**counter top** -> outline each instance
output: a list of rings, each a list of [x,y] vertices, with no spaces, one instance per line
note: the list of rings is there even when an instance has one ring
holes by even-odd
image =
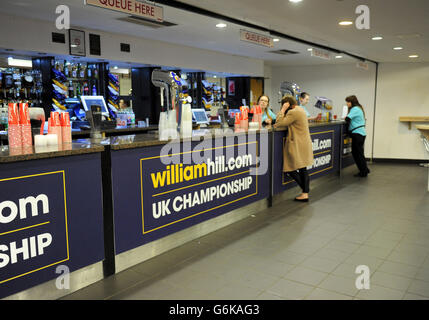
[[[67,144],[57,147],[46,147],[42,149],[36,149],[33,147],[28,150],[11,150],[6,146],[0,147],[0,163],[6,163],[42,159],[69,156],[92,153],[103,152],[106,146],[110,146],[111,150],[121,150],[163,145],[173,141],[174,140],[160,141],[158,132],[149,132],[151,133],[107,137],[100,139],[81,139],[73,140],[73,144]],[[267,127],[261,130],[248,131],[235,131],[231,128],[225,129],[206,129],[194,130],[192,138],[187,138],[180,137],[173,142],[200,141],[210,138],[238,136],[247,134],[250,132],[254,134],[265,133],[269,133],[273,131],[272,127]],[[334,121],[330,122],[314,122],[310,123],[309,127],[316,127],[338,125],[344,124],[344,121]],[[285,129],[273,129],[277,132],[285,131]],[[132,131],[137,128],[128,128]]]
[[[104,146],[99,143],[94,143],[90,141],[85,142],[87,143],[80,143],[76,142],[69,144],[65,144],[58,146],[54,146],[38,148],[33,147],[26,149],[13,150],[9,150],[8,146],[0,147],[0,163],[7,163],[25,161],[43,159],[79,155],[86,154],[104,152]]]
[[[111,134],[114,133],[122,134],[123,133],[129,133],[133,132],[140,133],[158,130],[158,126],[141,127],[135,126],[136,127],[118,128],[103,130],[101,130],[101,133]],[[84,135],[90,135],[91,131],[89,130],[73,130],[72,133],[72,137],[76,137]]]

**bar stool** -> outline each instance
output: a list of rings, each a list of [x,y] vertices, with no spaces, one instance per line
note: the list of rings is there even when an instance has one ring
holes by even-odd
[[[421,133],[422,135],[421,137],[424,145],[426,149],[428,154],[429,154],[429,125],[418,125],[417,128]],[[429,190],[429,165],[425,163],[424,167],[428,168],[428,192]]]

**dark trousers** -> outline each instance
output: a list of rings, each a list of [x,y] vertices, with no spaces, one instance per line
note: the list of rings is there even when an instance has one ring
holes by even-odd
[[[367,175],[369,172],[366,161],[364,151],[364,145],[366,137],[359,134],[351,134],[352,140],[352,154],[355,162],[359,170],[361,175]]]
[[[303,193],[309,193],[310,191],[310,180],[307,168],[303,168],[296,171],[289,172],[287,173],[292,179],[296,181],[303,191]]]

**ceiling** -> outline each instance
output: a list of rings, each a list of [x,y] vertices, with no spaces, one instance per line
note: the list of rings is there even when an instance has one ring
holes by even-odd
[[[189,4],[231,17],[263,26],[270,29],[323,45],[349,52],[356,55],[380,62],[406,62],[410,61],[409,55],[417,54],[421,57],[417,61],[429,61],[429,0],[303,0],[299,3],[292,3],[287,0],[271,0],[267,1],[253,0],[178,0],[184,3]],[[341,27],[337,23],[342,20],[348,20],[355,21],[358,15],[355,13],[356,7],[365,3],[370,8],[370,30],[358,30],[355,26]],[[382,35],[384,39],[380,41],[374,41],[370,39],[377,35]],[[402,51],[394,51],[393,48],[399,46],[404,47]]]
[[[267,1],[253,0],[182,0],[181,2],[194,5],[215,12],[323,45],[342,50],[373,60],[383,62],[395,62],[410,61],[408,55],[416,53],[421,56],[413,61],[429,61],[429,26],[426,15],[429,10],[429,0],[366,0],[371,10],[371,31],[360,31],[353,26],[345,28],[338,26],[338,21],[345,18],[354,19],[356,6],[362,1],[352,0],[304,0],[296,5],[286,0],[271,0]],[[305,65],[351,63],[357,60],[345,55],[340,59],[325,60],[311,56],[308,45],[284,39],[276,43],[272,49],[240,41],[240,31],[243,27],[229,23],[227,28],[218,30],[215,26],[220,20],[165,6],[164,7],[164,19],[178,25],[157,29],[117,20],[127,15],[99,8],[85,6],[83,0],[1,0],[0,5],[0,12],[17,16],[54,22],[56,18],[55,9],[60,3],[70,6],[72,26],[170,42],[192,47],[212,50],[236,55],[262,59],[272,65]],[[268,51],[283,49],[298,52],[292,55],[277,55]],[[371,41],[371,35],[382,34],[385,38],[381,41]],[[399,39],[397,35],[411,35],[420,34],[419,38]],[[399,45],[405,48],[401,51],[393,51],[392,48]]]

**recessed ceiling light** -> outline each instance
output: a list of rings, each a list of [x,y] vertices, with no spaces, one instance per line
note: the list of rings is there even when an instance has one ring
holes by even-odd
[[[279,42],[281,40],[277,38],[275,38],[274,37],[273,42]]]
[[[215,26],[218,28],[225,28],[228,26],[224,23],[220,23]]]
[[[118,68],[118,66],[114,66],[114,69],[117,70]]]
[[[339,22],[339,25],[344,26],[348,26],[353,25],[353,22],[351,21],[343,21]]]
[[[384,38],[381,36],[376,36],[371,39],[377,41],[377,40],[381,40]]]
[[[410,55],[409,58],[417,58],[420,56],[416,55]]]
[[[303,0],[289,0],[289,2],[296,3],[298,3],[302,1]]]
[[[308,49],[306,50],[310,52],[314,50],[312,48],[308,48],[310,49]]]
[[[334,57],[337,59],[340,59],[344,57],[342,55],[338,55]]]
[[[400,50],[403,50],[403,47],[396,47],[392,49],[398,51]]]

